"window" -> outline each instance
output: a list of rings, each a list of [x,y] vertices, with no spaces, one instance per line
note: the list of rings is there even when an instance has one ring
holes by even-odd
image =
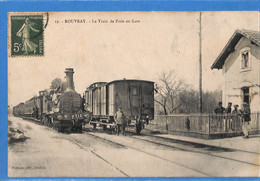
[[[251,70],[250,69],[250,48],[246,47],[247,48],[243,48],[241,51],[241,71]]]
[[[242,96],[243,102],[245,102],[249,104],[250,104],[250,98],[249,91],[249,87],[244,87],[242,88],[243,98]]]
[[[248,68],[249,58],[249,53],[247,50],[246,52],[242,52],[242,70],[244,68]]]

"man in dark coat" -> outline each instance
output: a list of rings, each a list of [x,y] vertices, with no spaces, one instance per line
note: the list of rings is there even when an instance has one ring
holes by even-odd
[[[231,114],[232,104],[232,102],[228,102],[228,107],[226,109],[226,114]]]
[[[243,105],[243,107],[241,111],[242,115],[242,129],[244,134],[244,138],[249,138],[248,130],[249,124],[250,120],[251,122],[251,116],[250,118],[251,111],[249,106],[248,103],[244,102]]]
[[[123,127],[125,124],[125,116],[123,112],[120,107],[119,107],[117,112],[115,113],[114,118],[115,121],[117,125],[117,133],[119,136],[119,132],[120,133],[124,134],[124,127]]]
[[[230,120],[227,116],[226,119],[224,121],[224,125],[225,129],[232,129],[232,123],[231,118]],[[228,106],[226,107],[225,112],[227,114],[231,114],[232,106],[232,102],[228,102]]]
[[[216,120],[217,120],[216,125],[219,131],[223,129],[225,129],[225,118],[224,120],[222,116],[218,116]],[[222,105],[222,102],[220,102],[219,101],[218,106],[214,111],[216,113],[214,114],[221,115],[225,113],[225,109]]]
[[[225,109],[222,105],[222,102],[219,102],[218,105],[218,107],[213,111],[217,114],[224,114],[225,113]]]

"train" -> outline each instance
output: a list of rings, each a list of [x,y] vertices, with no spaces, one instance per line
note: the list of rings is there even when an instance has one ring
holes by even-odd
[[[122,80],[116,80],[109,82],[97,82],[90,85],[86,90],[83,96],[85,101],[85,110],[92,113],[90,124],[92,123],[94,130],[97,124],[102,125],[104,129],[110,128],[114,126],[114,116],[119,107],[123,112],[127,123],[129,124],[133,121],[136,126],[136,131],[138,135],[144,126],[143,123],[148,121],[154,119],[154,82],[149,81],[139,80],[124,79]]]
[[[138,135],[144,127],[144,123],[154,119],[154,82],[150,81],[129,79],[116,80],[109,82],[96,82],[87,87],[82,96],[75,91],[73,77],[74,72],[73,68],[65,68],[65,80],[57,89],[47,89],[39,92],[39,95],[32,98],[23,103],[21,103],[13,107],[13,115],[16,116],[35,119],[41,123],[52,127],[60,132],[75,130],[82,131],[82,126],[87,123],[91,124],[95,130],[98,125],[106,129],[116,130],[116,126],[114,116],[118,108],[121,108],[125,116],[127,125],[135,125]]]
[[[66,131],[70,132],[73,129],[81,131],[82,129],[82,125],[85,119],[89,115],[85,113],[82,108],[83,100],[80,94],[75,91],[73,77],[74,72],[72,68],[65,68],[65,75],[66,73],[65,80],[67,81],[62,82],[61,86],[55,89],[48,89],[41,91],[39,91],[39,95],[32,98],[28,100],[24,103],[21,103],[13,107],[13,115],[16,116],[28,118],[34,118],[41,123],[52,127],[60,132]]]

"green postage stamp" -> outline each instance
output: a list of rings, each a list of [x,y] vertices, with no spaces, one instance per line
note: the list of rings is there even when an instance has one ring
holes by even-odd
[[[9,30],[10,34],[9,39],[9,55],[14,56],[43,56],[44,54],[44,23],[43,14],[33,14],[35,13],[27,14],[11,14],[13,13],[9,14]]]

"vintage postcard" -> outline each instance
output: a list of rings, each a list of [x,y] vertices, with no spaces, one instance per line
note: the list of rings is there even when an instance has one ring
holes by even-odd
[[[210,11],[178,12],[170,11],[144,12],[9,12],[7,16],[8,54],[8,177],[165,177],[258,177],[260,169],[260,135],[260,48],[259,11]]]

